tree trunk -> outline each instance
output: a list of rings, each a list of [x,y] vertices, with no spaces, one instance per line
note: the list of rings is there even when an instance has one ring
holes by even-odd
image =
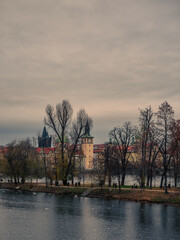
[[[17,172],[17,182],[19,185],[20,180],[19,182],[19,174]]]
[[[25,182],[25,177],[23,176],[21,180],[22,184],[26,183]]]
[[[165,194],[168,194],[167,185],[167,169],[165,167],[164,171],[165,185]]]
[[[55,186],[58,186],[58,180],[57,171],[56,169],[55,176]]]
[[[149,187],[150,183],[150,175],[149,170],[148,168],[147,173],[146,186]]]
[[[53,181],[52,176],[50,179],[50,184],[52,190]]]
[[[177,187],[177,177],[176,168],[174,166],[174,186]]]
[[[152,169],[151,167],[150,174],[150,189],[152,189],[152,179],[153,181],[152,173]]]
[[[164,177],[164,172],[161,176],[161,180],[160,187],[162,190]]]
[[[55,163],[56,167],[55,165],[55,186],[58,186],[58,180],[57,167],[57,163]]]
[[[109,171],[108,178],[108,186],[111,187],[111,175]]]
[[[72,181],[72,187],[74,184],[74,178],[73,173],[71,177],[72,177],[71,183]]]
[[[100,183],[101,189],[102,192],[103,186],[102,179]]]
[[[66,186],[67,186],[67,178],[63,179],[63,185]]]
[[[126,169],[124,168],[123,167],[122,172],[121,185],[124,186],[125,185],[125,181]]]
[[[13,176],[14,178],[14,182],[17,186],[17,182],[15,174]]]
[[[121,186],[120,179],[120,175],[118,175],[118,181],[119,191],[121,191]]]
[[[177,187],[177,176],[174,176],[174,186]]]

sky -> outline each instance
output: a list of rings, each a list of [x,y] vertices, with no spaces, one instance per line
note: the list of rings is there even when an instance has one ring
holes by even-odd
[[[143,109],[151,105],[154,111],[157,111],[159,105],[166,100],[174,109],[176,119],[180,119],[180,0],[174,0],[53,0],[5,0],[0,2],[0,145],[4,145],[15,139],[19,139],[27,137],[36,137],[41,133],[44,126],[45,109],[48,104],[55,106],[64,99],[68,99],[74,110],[74,118],[81,108],[85,109],[89,116],[93,118],[94,126],[91,134],[94,138],[94,143],[102,143],[106,141],[110,130],[126,121],[130,121],[134,124],[138,124],[139,109]]]

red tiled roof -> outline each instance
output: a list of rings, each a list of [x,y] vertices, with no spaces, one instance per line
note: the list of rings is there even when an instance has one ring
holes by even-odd
[[[52,152],[56,149],[54,148],[50,147],[52,148],[48,147],[50,148],[44,148],[45,153],[48,154],[50,153],[48,152]],[[42,148],[36,148],[36,152],[38,153],[42,152]]]
[[[4,146],[0,147],[0,151],[2,154],[3,150],[5,152],[7,152],[7,147],[2,147]]]

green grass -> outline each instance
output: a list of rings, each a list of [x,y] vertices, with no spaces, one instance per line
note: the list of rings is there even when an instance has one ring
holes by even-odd
[[[92,192],[93,195],[97,194],[98,195],[113,195],[111,196],[120,194],[129,193],[133,191],[131,190],[123,190],[122,188],[120,192],[119,189],[112,189],[111,187],[111,190],[106,188],[102,189],[103,190],[99,189],[94,189]]]
[[[83,188],[79,187],[80,188],[76,187],[78,188],[65,187],[61,188],[62,187],[59,188],[62,193],[68,193],[66,194],[70,193],[77,194],[82,194],[85,190],[86,192],[87,188]]]
[[[176,204],[180,204],[180,198],[168,198],[168,199],[160,197],[157,197],[153,199],[153,202],[160,203],[167,203]]]

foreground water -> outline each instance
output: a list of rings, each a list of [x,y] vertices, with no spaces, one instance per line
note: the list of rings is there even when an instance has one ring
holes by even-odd
[[[160,204],[152,204],[131,202],[112,200],[105,200],[85,198],[80,198],[62,197],[55,195],[40,193],[35,194],[26,192],[26,193],[10,190],[0,190],[0,240],[52,240],[56,239],[89,240],[119,239],[126,240],[144,240],[148,239],[159,240],[179,239],[180,233],[180,208],[175,206],[167,206]]]

